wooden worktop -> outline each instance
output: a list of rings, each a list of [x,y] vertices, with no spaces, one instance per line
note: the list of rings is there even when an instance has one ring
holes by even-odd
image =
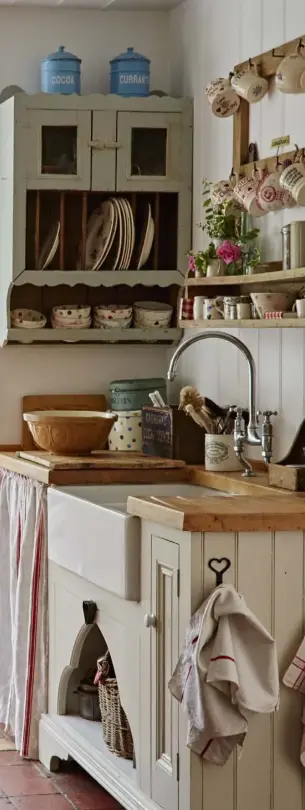
[[[233,532],[305,530],[305,500],[292,495],[281,499],[276,498],[272,495],[254,496],[245,495],[237,496],[202,496],[196,497],[183,497],[129,496],[127,504],[127,510],[129,514],[179,530],[198,532]]]

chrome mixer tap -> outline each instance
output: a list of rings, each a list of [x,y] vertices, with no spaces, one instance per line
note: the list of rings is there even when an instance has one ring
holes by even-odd
[[[258,414],[256,410],[255,369],[255,365],[253,357],[247,346],[240,340],[234,336],[218,331],[211,332],[201,332],[180,343],[171,359],[167,375],[168,381],[173,381],[176,375],[178,361],[181,356],[189,347],[202,340],[211,339],[223,340],[232,344],[244,355],[248,363],[249,377],[249,421],[246,429],[241,407],[237,409],[234,427],[234,447],[235,453],[242,464],[244,469],[243,475],[247,477],[254,474],[251,465],[244,457],[245,445],[258,446],[262,447],[262,455],[266,465],[271,461],[272,453],[273,427],[271,421],[271,416],[276,415],[276,412],[268,411],[263,412],[264,420],[261,431],[258,419]]]

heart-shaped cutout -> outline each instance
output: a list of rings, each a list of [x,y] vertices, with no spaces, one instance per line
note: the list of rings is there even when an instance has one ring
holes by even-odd
[[[231,567],[231,562],[228,558],[224,557],[222,558],[211,558],[208,563],[209,568],[216,574],[216,585],[222,584],[223,574]]]

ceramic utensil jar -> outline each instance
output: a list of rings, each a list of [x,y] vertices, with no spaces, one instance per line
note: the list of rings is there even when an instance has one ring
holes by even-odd
[[[298,47],[295,52],[286,56],[279,64],[276,73],[275,81],[277,89],[284,93],[296,94],[305,92],[305,59],[302,53],[302,48]]]
[[[232,87],[229,79],[222,78],[218,78],[207,85],[205,93],[214,115],[218,117],[225,118],[232,116],[238,109],[240,104],[240,100],[235,91]]]
[[[118,411],[117,416],[118,418],[109,435],[109,449],[112,451],[141,451],[142,447],[142,417],[141,410],[136,410],[134,411]]]
[[[203,304],[203,316],[205,320],[218,320],[223,318],[223,312],[219,304],[219,298],[210,298],[212,299],[205,298]]]
[[[230,472],[238,471],[243,468],[235,454],[233,435],[206,434],[205,439],[205,468],[207,471],[218,472]]]
[[[237,94],[251,104],[259,102],[268,91],[268,80],[258,75],[258,69],[256,64],[252,64],[249,59],[249,65],[247,69],[240,70],[233,75],[231,82],[231,84]]]

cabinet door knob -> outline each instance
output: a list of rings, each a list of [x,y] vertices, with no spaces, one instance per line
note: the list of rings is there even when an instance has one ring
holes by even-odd
[[[153,614],[145,614],[144,619],[144,624],[146,628],[156,627],[156,616]]]

